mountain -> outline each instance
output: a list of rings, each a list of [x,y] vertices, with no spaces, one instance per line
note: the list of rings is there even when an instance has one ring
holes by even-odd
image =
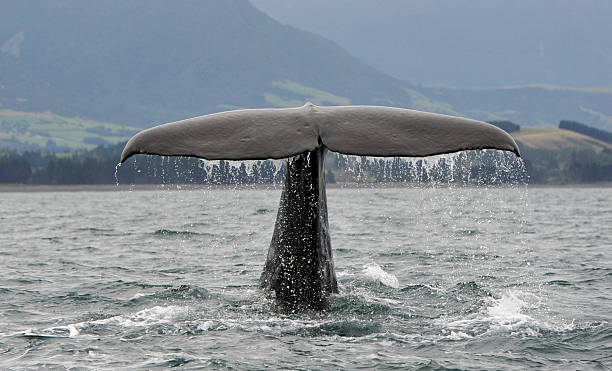
[[[420,87],[421,93],[431,101],[444,103],[455,112],[460,112],[464,115],[486,121],[495,120],[508,120],[523,125],[536,125],[557,126],[561,119],[568,119],[588,123],[592,126],[612,132],[612,88],[572,88],[557,86],[534,84],[530,85],[475,89],[461,89],[442,86],[434,87]]]
[[[390,105],[471,117],[484,120],[509,120],[521,125],[545,124],[555,126],[562,119],[573,120],[606,130],[612,129],[612,91],[608,88],[562,88],[546,85],[477,89],[461,89],[442,86],[420,86],[386,75],[358,59],[334,42],[313,33],[282,24],[244,0],[186,0],[173,2],[157,0],[104,1],[94,0],[0,0],[0,145],[20,150],[38,146],[44,148],[86,148],[98,143],[114,143],[140,128],[203,114],[238,108],[275,106],[279,107],[300,106],[307,101],[327,105],[359,104]],[[394,9],[392,0],[380,12]],[[379,24],[381,29],[393,26],[391,21]],[[456,63],[456,59],[446,60],[447,64]],[[362,0],[355,0],[358,9]],[[338,7],[347,5],[339,0]]]
[[[302,105],[307,99],[320,104],[382,104],[392,102],[399,105],[410,105],[410,96],[402,89],[409,84],[387,76],[363,63],[333,43],[317,35],[282,25],[255,8],[247,0],[189,0],[173,2],[162,0],[103,1],[95,0],[56,0],[43,2],[36,0],[0,0],[0,103],[2,108],[20,111],[50,111],[63,116],[78,116],[139,126],[239,107],[284,106]]]
[[[514,1],[500,0],[389,0],[382,3],[369,0],[306,1],[288,0],[250,0],[254,5],[282,23],[319,34],[336,42],[351,53],[383,72],[418,85],[409,89],[412,96],[411,107],[443,113],[463,115],[483,120],[508,120],[525,125],[542,125],[555,126],[563,118],[585,122],[602,129],[612,130],[612,9],[612,2],[605,0],[587,0],[578,2],[571,0]]]
[[[382,2],[367,0],[251,0],[254,5],[282,23],[319,34],[336,42],[354,55],[382,71],[403,80],[426,85],[443,84],[459,87],[491,87],[539,83],[553,85],[585,87],[592,86],[612,86],[612,2],[608,0],[388,0]]]

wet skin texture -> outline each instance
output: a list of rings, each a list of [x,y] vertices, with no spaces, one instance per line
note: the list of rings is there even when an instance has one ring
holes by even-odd
[[[325,308],[325,294],[338,292],[337,281],[333,262],[329,230],[325,184],[324,154],[326,148],[320,147],[313,151],[305,152],[288,160],[286,178],[279,206],[275,227],[266,262],[261,278],[261,287],[273,290],[278,301],[290,309],[303,306],[315,309]]]

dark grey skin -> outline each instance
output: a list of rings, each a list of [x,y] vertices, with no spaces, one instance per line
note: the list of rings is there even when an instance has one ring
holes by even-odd
[[[363,106],[321,107],[308,103],[302,107],[285,109],[254,109],[223,112],[166,124],[142,131],[129,140],[121,156],[121,163],[134,154],[151,154],[169,156],[190,156],[213,160],[247,160],[288,158],[286,178],[281,198],[274,231],[260,283],[262,288],[274,291],[278,303],[288,309],[304,308],[325,309],[328,295],[339,292],[333,261],[328,221],[325,184],[324,154],[327,149],[349,155],[378,156],[408,156],[419,157],[473,149],[497,149],[510,151],[520,156],[518,147],[510,135],[490,124],[469,119],[391,107]]]
[[[285,184],[282,193],[274,231],[260,282],[261,288],[274,290],[278,302],[289,309],[303,306],[319,310],[326,306],[326,296],[331,293],[337,293],[338,289],[332,254],[327,207],[324,161],[325,148],[321,146],[315,150],[302,153],[288,160]]]

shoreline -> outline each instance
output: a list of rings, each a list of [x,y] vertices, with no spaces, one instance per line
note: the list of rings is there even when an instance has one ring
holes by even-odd
[[[164,191],[183,191],[206,190],[226,190],[230,189],[243,190],[253,190],[282,189],[283,184],[259,184],[237,185],[215,185],[193,184],[121,184],[117,185],[113,184],[87,184],[65,185],[43,185],[21,184],[0,184],[0,193],[24,193],[63,192],[112,192],[153,191],[157,190]],[[346,183],[328,183],[327,188],[335,189],[370,188],[420,188],[423,186],[408,183],[404,184],[398,183],[376,183],[368,184]],[[560,184],[527,184],[527,188],[612,188],[612,182],[598,182],[594,183]],[[487,185],[490,187],[508,187],[511,185]],[[448,184],[434,185],[439,188],[447,188]],[[467,187],[474,187],[472,184]],[[456,185],[463,187],[464,185]]]

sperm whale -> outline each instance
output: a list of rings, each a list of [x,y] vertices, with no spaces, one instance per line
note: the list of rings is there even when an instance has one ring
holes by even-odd
[[[161,125],[139,132],[128,141],[121,155],[121,164],[136,153],[169,156],[188,156],[211,160],[238,160],[287,159],[287,170],[274,229],[265,264],[260,280],[260,287],[273,291],[278,302],[289,307],[324,308],[329,294],[339,292],[333,261],[327,209],[324,156],[327,150],[350,155],[373,156],[402,156],[419,157],[477,149],[498,149],[512,152],[520,157],[519,147],[508,133],[490,124],[470,119],[400,108],[376,106],[322,106],[306,103],[303,107],[235,110],[206,115]]]

